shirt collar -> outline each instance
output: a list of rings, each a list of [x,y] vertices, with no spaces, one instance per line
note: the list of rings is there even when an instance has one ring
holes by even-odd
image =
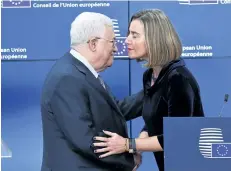
[[[87,59],[78,52],[76,50],[72,49],[71,48],[70,52],[74,57],[85,65],[92,73],[96,78],[98,78],[98,74],[99,75],[92,66],[87,60]]]

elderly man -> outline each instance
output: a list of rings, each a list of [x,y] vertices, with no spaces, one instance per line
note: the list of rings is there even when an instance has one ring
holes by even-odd
[[[44,141],[42,171],[101,171],[117,170],[122,171],[131,171],[134,166],[133,154],[121,154],[101,159],[98,155],[94,153],[92,145],[93,137],[98,136],[104,136],[102,130],[107,130],[118,133],[124,137],[128,137],[126,125],[126,121],[141,115],[142,106],[143,92],[137,94],[126,98],[122,101],[115,100],[108,87],[100,77],[98,73],[106,69],[112,65],[113,61],[113,53],[117,51],[112,23],[111,19],[102,14],[89,12],[85,12],[78,15],[71,25],[70,38],[71,36],[71,50],[57,61],[47,76],[43,88],[41,102],[41,108],[43,128],[43,137]]]

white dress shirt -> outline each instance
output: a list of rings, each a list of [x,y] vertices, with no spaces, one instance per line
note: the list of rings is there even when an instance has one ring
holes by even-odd
[[[95,70],[87,60],[87,59],[80,54],[80,53],[73,49],[71,49],[70,52],[73,56],[85,65],[92,73],[96,78],[98,78],[98,74]]]

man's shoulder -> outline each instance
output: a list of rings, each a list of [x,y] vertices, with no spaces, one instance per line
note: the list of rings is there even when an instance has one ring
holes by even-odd
[[[69,62],[67,60],[63,59],[64,55],[62,58],[58,59],[47,74],[47,75],[44,82],[43,89],[46,93],[48,91],[52,91],[60,84],[68,84],[71,82],[75,83],[84,84],[85,80],[85,75],[79,71],[76,67]]]
[[[42,100],[44,100],[48,101],[52,98],[54,94],[58,92],[59,93],[67,91],[73,91],[73,93],[81,92],[85,92],[87,88],[86,80],[79,74],[80,75],[75,75],[71,73],[67,72],[62,72],[62,73],[51,75],[48,77],[44,83],[42,90]]]
[[[67,52],[60,58],[55,62],[48,74],[47,77],[51,76],[52,77],[56,77],[60,79],[61,78],[65,76],[81,77],[82,74],[81,73],[77,68],[75,63],[74,62],[73,56],[68,52]]]

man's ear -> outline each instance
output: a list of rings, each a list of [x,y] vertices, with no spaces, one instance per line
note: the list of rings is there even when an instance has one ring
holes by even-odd
[[[89,40],[88,43],[89,49],[93,52],[97,51],[96,50],[97,43],[97,39],[93,38]]]

